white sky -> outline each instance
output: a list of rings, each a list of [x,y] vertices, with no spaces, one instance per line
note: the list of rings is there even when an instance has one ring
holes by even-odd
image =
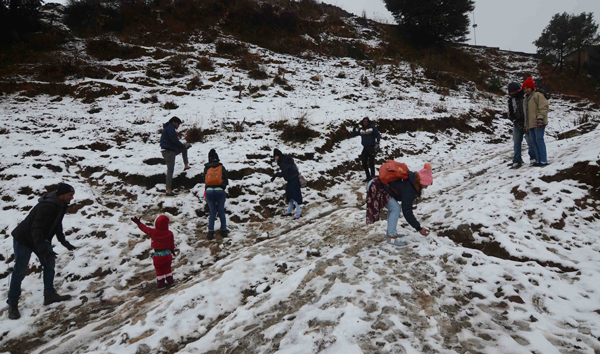
[[[476,0],[475,16],[477,25],[477,44],[518,51],[535,52],[535,46],[531,43],[538,38],[554,14],[565,12],[578,14],[582,12],[593,12],[596,23],[600,23],[600,0]],[[321,0],[322,2],[332,4],[341,7],[347,11],[360,15],[365,10],[368,17],[377,20],[386,19],[393,24],[393,18],[386,8],[382,0]],[[472,33],[468,43],[474,44]]]

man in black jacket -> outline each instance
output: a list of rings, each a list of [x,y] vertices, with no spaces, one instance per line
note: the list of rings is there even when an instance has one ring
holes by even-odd
[[[522,142],[524,137],[529,147],[528,154],[529,154],[531,163],[536,162],[535,156],[531,147],[529,134],[524,129],[525,115],[523,108],[524,93],[520,85],[512,81],[508,86],[509,99],[508,104],[509,119],[513,122],[513,131],[514,151],[513,162],[509,165],[514,169],[520,168],[523,164],[522,156]]]
[[[48,193],[39,199],[39,203],[33,208],[25,219],[12,231],[14,250],[15,264],[11,279],[7,302],[9,306],[9,319],[20,319],[18,303],[21,292],[21,284],[26,274],[27,267],[32,253],[35,253],[43,267],[44,295],[44,305],[69,300],[71,296],[62,296],[57,294],[54,287],[55,261],[56,254],[53,250],[51,242],[55,234],[61,244],[70,251],[76,248],[65,239],[63,231],[62,222],[68,206],[75,193],[73,187],[60,182],[57,191]]]
[[[165,160],[167,166],[166,183],[166,196],[173,197],[176,195],[172,190],[172,182],[176,158],[177,155],[182,154],[184,165],[184,171],[190,169],[188,158],[188,150],[192,145],[188,143],[183,143],[180,141],[176,131],[183,122],[177,117],[173,117],[168,122],[163,125],[163,130],[160,141],[161,152]]]
[[[370,181],[375,175],[375,157],[381,137],[377,127],[373,125],[368,117],[365,117],[362,121],[360,130],[358,126],[353,129],[352,136],[361,136],[361,142],[363,146],[363,150],[360,156],[366,176],[365,182]]]

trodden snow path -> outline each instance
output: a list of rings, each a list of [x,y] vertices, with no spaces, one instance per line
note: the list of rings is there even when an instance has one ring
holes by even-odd
[[[223,258],[194,272],[178,264],[183,273],[175,287],[165,291],[154,290],[151,274],[147,282],[123,292],[113,288],[105,290],[100,301],[57,312],[66,305],[55,305],[52,310],[39,313],[36,322],[54,339],[31,352],[38,353],[140,353],[151,352],[206,353],[363,353],[598,353],[600,287],[596,280],[600,271],[598,261],[598,223],[568,223],[561,231],[548,228],[553,207],[537,208],[540,218],[530,218],[524,211],[543,204],[540,200],[560,193],[561,188],[536,177],[549,175],[578,161],[597,157],[600,147],[592,145],[600,133],[596,131],[570,142],[550,145],[557,153],[552,166],[542,169],[524,168],[504,177],[509,171],[501,156],[436,173],[436,183],[418,206],[417,215],[426,217],[426,224],[476,222],[485,225],[477,241],[496,240],[515,257],[528,257],[528,261],[505,260],[463,247],[433,231],[431,237],[409,236],[409,247],[399,248],[385,244],[383,221],[367,228],[364,224],[362,185],[353,184],[352,189],[359,191],[354,201],[343,206],[312,207],[299,222],[275,217],[268,236],[245,238],[263,231],[265,225],[249,225],[238,230],[231,241],[223,245]],[[528,191],[540,184],[539,189],[516,204],[511,189],[516,185]],[[548,260],[577,270],[565,272],[556,267],[539,264]],[[562,198],[579,199],[584,193],[573,190]],[[534,230],[551,237],[550,242],[534,234]],[[195,263],[193,254],[187,254],[188,263]],[[53,320],[62,325],[43,327]],[[466,176],[460,183],[452,174]],[[86,326],[77,325],[85,315]],[[517,220],[510,223],[505,219],[511,216]],[[470,211],[469,205],[480,206]]]

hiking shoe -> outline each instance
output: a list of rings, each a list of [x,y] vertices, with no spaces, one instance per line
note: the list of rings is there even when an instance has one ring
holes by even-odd
[[[192,168],[190,167],[192,166],[187,166],[189,167],[184,167],[184,171],[186,171]]]
[[[213,230],[209,230],[207,234],[207,240],[213,240],[215,236],[215,231]]]
[[[371,180],[371,178],[367,178],[362,181],[362,182],[367,183]]]
[[[287,213],[287,212],[283,214],[282,213],[282,217],[287,217],[292,215],[292,213]]]
[[[534,159],[530,159],[530,166],[532,166],[536,163],[538,162]]]
[[[295,215],[295,219],[297,219],[301,218],[301,215]]]
[[[523,163],[515,163],[517,162],[511,164],[511,169],[517,169],[521,167],[522,167]]]
[[[162,289],[166,288],[167,285],[164,278],[162,279],[157,279],[157,287],[158,289]]]
[[[395,236],[397,237],[389,236],[388,234],[386,243],[399,247],[404,247],[408,245],[408,243],[403,240],[402,241],[403,236]]]
[[[173,286],[174,284],[174,280],[172,275],[168,276],[166,278],[167,287]]]
[[[225,238],[229,236],[229,230],[225,229],[220,229],[220,235],[224,238]]]
[[[60,302],[67,301],[71,299],[71,295],[60,295],[54,292],[52,293],[45,293],[44,296],[44,305],[49,305],[51,304]]]
[[[536,167],[545,167],[549,164],[545,163],[537,163],[537,162],[531,166]]]
[[[173,192],[169,192],[171,193],[166,193],[166,196],[169,197],[173,197],[177,196],[177,194]]]
[[[9,319],[14,320],[16,320],[20,318],[21,317],[20,313],[18,309],[18,305],[9,305],[8,315]]]

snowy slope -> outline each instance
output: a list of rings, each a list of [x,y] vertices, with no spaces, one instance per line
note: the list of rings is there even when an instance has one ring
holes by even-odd
[[[509,124],[504,118],[505,98],[480,91],[468,83],[444,96],[435,92],[436,84],[408,64],[371,66],[351,59],[316,58],[311,60],[281,55],[253,47],[270,79],[249,80],[246,72],[234,66],[235,60],[218,56],[213,44],[190,43],[188,56],[189,73],[182,77],[147,81],[146,68],[152,65],[166,71],[165,59],[113,60],[105,65],[129,67],[110,80],[73,79],[66,82],[84,93],[64,96],[10,94],[0,98],[3,143],[0,152],[0,171],[3,217],[0,221],[0,269],[5,297],[13,263],[11,231],[44,192],[62,180],[76,186],[75,206],[63,223],[69,239],[78,249],[69,253],[58,244],[56,288],[75,297],[71,302],[43,307],[41,269],[37,260],[31,260],[32,273],[24,280],[21,304],[22,320],[9,322],[3,309],[0,325],[0,350],[15,353],[361,353],[592,353],[600,351],[600,290],[598,193],[583,183],[593,183],[600,159],[599,129],[564,140],[555,140],[556,134],[571,129],[583,114],[599,116],[590,101],[558,95],[552,99],[548,143],[551,165],[544,169],[508,170],[512,149]],[[413,170],[430,161],[434,167],[435,182],[418,205],[416,216],[434,231],[429,238],[410,234],[411,246],[400,250],[384,244],[385,222],[365,227],[364,192],[357,157],[361,150],[358,137],[330,144],[332,133],[349,127],[366,115],[377,121],[383,133],[382,155],[406,162]],[[232,239],[207,242],[201,172],[210,148],[215,148],[233,177],[227,205]],[[190,157],[193,169],[185,173],[180,161],[175,170],[180,191],[178,198],[164,199],[164,165],[160,164],[159,129],[174,114],[186,121],[184,126],[215,130],[193,146]],[[149,257],[150,243],[128,220],[138,214],[149,224],[162,212],[169,216],[181,255],[174,260],[176,287],[163,291],[154,290],[154,271]],[[310,182],[302,220],[292,221],[279,217],[284,207],[282,181],[269,182],[276,166],[270,157],[275,146],[295,156],[302,172]],[[294,124],[303,114],[319,136],[304,143],[286,143],[272,124]],[[517,80],[525,73],[535,75],[535,60],[520,57],[521,67],[512,68],[508,80]],[[216,72],[206,73],[195,70],[196,53],[213,57]],[[205,88],[188,90],[185,84],[198,74]],[[290,92],[272,81],[278,72],[294,88]],[[104,86],[117,94],[84,99]],[[364,75],[382,85],[365,87],[359,78]],[[173,101],[179,108],[163,110],[162,104]],[[159,102],[141,103],[155,94]],[[511,54],[501,54],[497,62],[505,61]],[[235,131],[234,124],[242,122],[243,131]]]

